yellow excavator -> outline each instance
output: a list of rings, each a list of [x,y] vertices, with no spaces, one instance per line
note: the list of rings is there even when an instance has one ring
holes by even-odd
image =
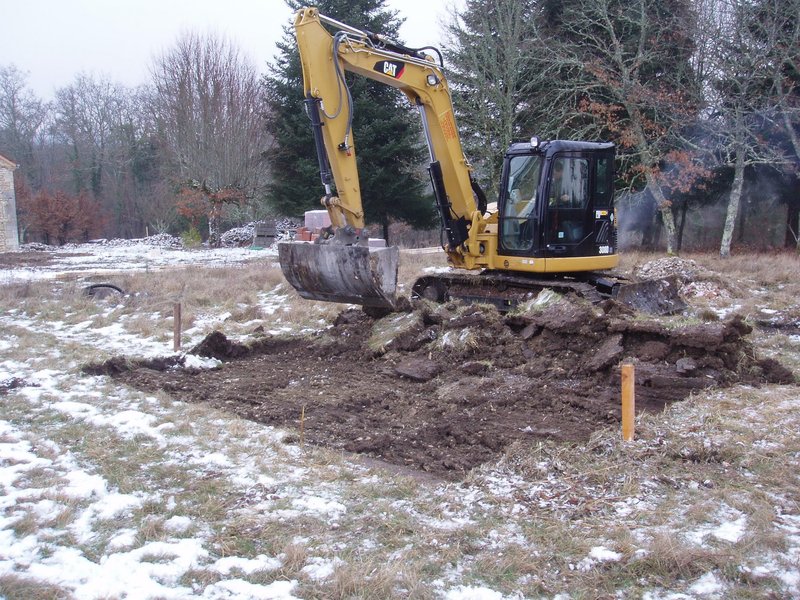
[[[394,309],[398,307],[397,276],[400,250],[396,247],[370,248],[365,225],[352,129],[353,103],[344,73],[351,72],[399,89],[419,112],[430,157],[429,173],[442,228],[443,249],[453,270],[448,273],[422,277],[413,285],[412,296],[441,301],[454,298],[489,302],[505,310],[544,288],[575,292],[591,299],[613,296],[656,313],[673,312],[681,308],[674,279],[628,285],[602,272],[618,265],[614,206],[614,144],[577,141],[542,141],[533,136],[528,142],[512,144],[505,154],[497,210],[488,210],[486,197],[474,181],[458,133],[451,97],[439,53],[438,60],[421,49],[410,49],[379,34],[355,28],[320,14],[317,8],[307,7],[296,12],[294,26],[303,72],[305,109],[310,119],[325,193],[321,200],[332,222],[314,242],[280,242],[278,248],[282,273],[303,298],[363,305],[367,309]]]

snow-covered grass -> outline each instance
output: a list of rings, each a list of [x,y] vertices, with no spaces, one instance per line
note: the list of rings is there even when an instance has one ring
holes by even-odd
[[[50,266],[47,281],[34,271],[7,276],[0,290],[0,596],[7,598],[408,598],[485,599],[603,597],[665,599],[669,598],[796,597],[800,594],[800,406],[797,387],[738,388],[704,393],[637,421],[637,440],[626,445],[612,429],[599,432],[588,444],[513,447],[502,461],[476,469],[463,483],[448,483],[369,467],[354,457],[321,448],[297,447],[294,433],[246,421],[204,406],[177,402],[166,393],[148,394],[127,388],[108,378],[80,374],[83,363],[121,354],[138,358],[172,353],[172,304],[180,300],[186,308],[185,348],[216,327],[237,335],[256,329],[293,334],[327,326],[336,308],[301,301],[275,275],[271,255],[228,249],[223,266],[202,252],[188,252],[204,265],[154,268],[135,274],[126,269],[148,251],[133,245],[131,261],[92,245],[71,250],[126,268],[106,275],[132,294],[124,300],[88,300],[82,293],[84,273]],[[799,366],[800,345],[784,334],[769,337],[771,350]]]

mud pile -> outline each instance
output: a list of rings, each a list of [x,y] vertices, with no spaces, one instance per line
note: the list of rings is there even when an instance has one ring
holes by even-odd
[[[505,317],[489,307],[425,304],[413,311],[373,321],[358,309],[342,312],[331,329],[310,338],[284,338],[255,334],[245,343],[234,343],[217,331],[195,349],[196,353],[225,360],[220,369],[197,371],[150,363],[120,368],[120,360],[92,366],[91,373],[105,372],[121,381],[147,391],[164,390],[184,401],[204,402],[263,423],[297,428],[303,411],[305,442],[366,454],[385,461],[454,478],[485,461],[495,459],[512,441],[535,442],[542,439],[573,441],[586,439],[594,430],[619,421],[620,362],[631,361],[636,365],[636,410],[660,410],[665,404],[685,398],[692,390],[738,383],[793,383],[792,373],[773,360],[759,360],[745,338],[751,329],[740,317],[721,322],[669,328],[659,321],[643,320],[611,300],[600,307],[554,296],[551,301]]]

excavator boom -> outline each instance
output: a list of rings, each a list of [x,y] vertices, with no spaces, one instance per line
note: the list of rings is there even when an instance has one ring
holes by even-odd
[[[325,196],[320,200],[330,216],[331,225],[315,243],[284,242],[279,244],[280,263],[286,278],[304,298],[357,304],[390,309],[395,308],[399,249],[395,248],[369,248],[356,162],[356,147],[352,129],[352,102],[344,73],[352,72],[398,89],[419,110],[431,161],[431,179],[449,244],[454,251],[467,241],[473,221],[481,217],[473,198],[470,170],[462,150],[455,123],[449,89],[440,66],[432,58],[367,31],[357,29],[319,14],[316,8],[304,8],[297,12],[294,26],[303,72],[305,108],[311,123]],[[324,25],[337,31],[332,35]]]

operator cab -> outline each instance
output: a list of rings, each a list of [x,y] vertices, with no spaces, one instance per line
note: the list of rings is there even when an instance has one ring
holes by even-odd
[[[614,144],[567,141],[540,142],[533,137],[530,143],[514,143],[505,154],[498,207],[499,213],[499,251],[501,255],[541,258],[582,257],[613,255],[616,251],[613,204]]]

